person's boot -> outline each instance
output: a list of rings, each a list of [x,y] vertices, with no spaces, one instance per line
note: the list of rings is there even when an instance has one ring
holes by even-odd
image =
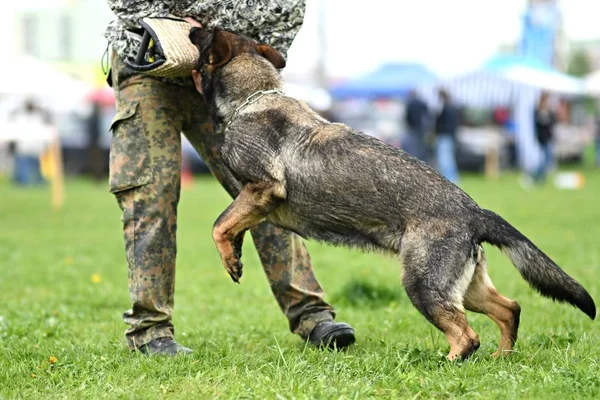
[[[138,348],[140,352],[146,355],[166,355],[173,356],[179,354],[187,354],[192,353],[192,350],[181,345],[176,342],[173,338],[169,337],[162,337],[153,340],[146,344]]]
[[[355,342],[355,333],[353,328],[349,325],[343,322],[337,323],[330,321],[324,321],[317,324],[311,332],[309,336],[309,342],[313,345],[320,348],[338,349],[342,349],[351,345]]]

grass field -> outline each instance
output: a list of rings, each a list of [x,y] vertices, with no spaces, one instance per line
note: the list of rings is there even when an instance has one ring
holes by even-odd
[[[273,299],[253,248],[244,250],[245,268],[241,286],[233,284],[222,268],[211,238],[211,225],[229,199],[211,178],[199,178],[192,188],[183,192],[180,208],[178,276],[174,320],[179,341],[195,350],[193,356],[168,359],[146,357],[129,353],[124,343],[121,315],[128,307],[127,275],[121,234],[120,211],[105,185],[82,181],[68,181],[65,210],[57,213],[50,211],[47,189],[17,189],[4,182],[0,188],[0,398],[274,398],[278,399],[327,398],[361,399],[366,398],[600,398],[600,325],[570,306],[556,304],[533,293],[506,258],[497,250],[486,246],[492,279],[503,294],[520,302],[523,310],[517,351],[508,359],[492,360],[499,336],[496,326],[483,315],[468,314],[471,324],[482,340],[481,348],[468,363],[446,362],[447,342],[410,304],[400,285],[400,267],[393,258],[308,243],[317,275],[338,313],[338,320],[350,322],[357,331],[357,345],[342,353],[316,351],[288,332],[287,323]],[[559,191],[549,185],[527,193],[520,189],[515,175],[507,175],[494,182],[467,176],[462,187],[483,206],[497,211],[527,235],[600,300],[600,172],[586,170],[587,187],[580,191]]]

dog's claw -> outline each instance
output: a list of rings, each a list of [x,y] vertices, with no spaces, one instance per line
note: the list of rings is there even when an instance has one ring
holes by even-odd
[[[237,280],[236,278],[236,282],[239,284],[240,283],[239,281],[242,276],[243,271],[242,270],[243,266],[241,260],[238,259],[236,268],[235,273]]]
[[[242,275],[243,263],[237,258],[229,262],[226,263],[226,269],[230,276],[234,282],[239,284],[240,283],[240,279]]]

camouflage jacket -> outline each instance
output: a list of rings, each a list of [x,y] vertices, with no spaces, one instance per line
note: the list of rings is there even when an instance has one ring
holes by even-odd
[[[298,32],[303,22],[305,7],[305,0],[162,0],[158,1],[130,0],[108,0],[108,4],[117,18],[108,25],[105,35],[118,57],[122,59],[128,58],[133,60],[140,45],[141,37],[137,32],[141,28],[138,22],[142,17],[154,17],[165,16],[169,14],[181,17],[192,17],[208,29],[218,26],[224,29],[233,30],[247,35],[258,41],[273,46],[285,56],[295,36]]]

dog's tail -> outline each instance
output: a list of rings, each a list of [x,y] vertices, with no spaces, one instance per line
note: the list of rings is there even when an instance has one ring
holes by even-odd
[[[476,230],[479,235],[479,239],[500,248],[511,260],[525,280],[542,295],[557,301],[569,303],[578,308],[592,319],[596,317],[596,309],[594,301],[586,290],[574,279],[567,274],[553,261],[525,236],[501,217],[492,211],[483,209]]]

